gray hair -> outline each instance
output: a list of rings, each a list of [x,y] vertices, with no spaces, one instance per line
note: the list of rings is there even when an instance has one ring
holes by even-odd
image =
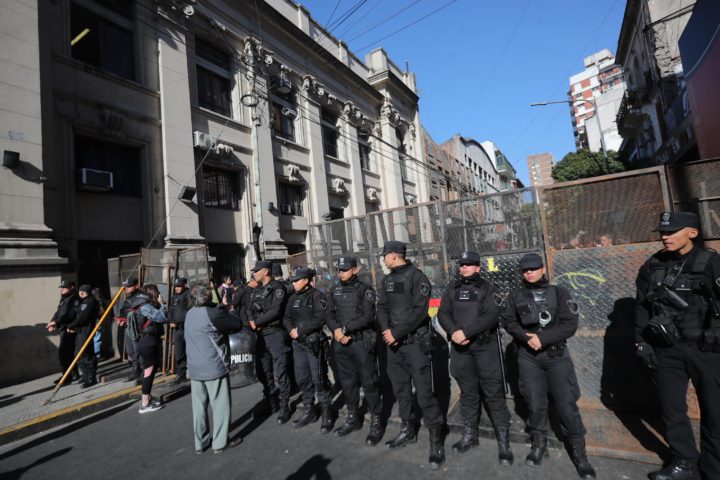
[[[192,298],[194,305],[200,307],[204,306],[208,306],[212,304],[212,291],[210,287],[207,283],[200,282],[194,283],[191,287],[190,294]]]

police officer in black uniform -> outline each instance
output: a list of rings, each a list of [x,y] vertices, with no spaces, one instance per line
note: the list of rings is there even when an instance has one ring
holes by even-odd
[[[637,354],[650,369],[657,389],[666,438],[674,457],[671,464],[649,475],[654,480],[720,479],[720,357],[720,255],[694,244],[700,238],[698,216],[691,212],[662,213],[658,228],[664,248],[652,256],[641,268],[637,277],[636,328]],[[697,448],[692,428],[688,418],[686,397],[689,380],[693,382],[699,403],[701,416],[700,453]]]
[[[75,319],[80,301],[76,291],[74,282],[64,280],[59,284],[61,298],[56,311],[51,320],[46,327],[50,332],[58,331],[60,338],[58,350],[58,358],[63,374],[70,366],[74,358],[76,335],[74,332],[67,332],[67,326]],[[75,368],[71,374],[70,381],[76,381],[79,377]],[[53,382],[57,385],[62,378],[62,375]]]
[[[288,297],[285,287],[271,277],[272,263],[268,261],[258,261],[252,270],[254,279],[258,282],[258,288],[250,290],[248,299],[247,316],[249,327],[257,332],[256,349],[255,355],[263,374],[259,376],[264,388],[264,402],[273,412],[278,411],[277,424],[285,424],[290,418],[289,398],[291,391],[291,385],[288,369],[290,350],[289,336],[283,327],[282,322]]]
[[[124,381],[129,382],[133,382],[138,385],[141,384],[143,376],[140,359],[139,360],[137,342],[132,339],[126,328],[127,316],[132,307],[131,306],[134,302],[134,297],[140,294],[139,283],[138,278],[132,275],[125,280],[122,285],[125,291],[125,299],[118,312],[115,318],[119,325],[118,334],[122,333],[124,336],[124,349],[131,364],[131,373],[126,377]]]
[[[510,415],[504,395],[501,361],[496,340],[499,317],[503,300],[495,286],[480,276],[480,257],[476,252],[467,251],[462,253],[459,263],[460,276],[444,292],[438,314],[438,320],[451,341],[450,369],[460,388],[460,406],[464,424],[463,437],[452,446],[454,451],[463,453],[478,444],[478,427],[481,397],[485,401],[496,433],[499,449],[499,462],[504,465],[512,465],[513,457],[509,442]]]
[[[295,422],[296,429],[318,420],[314,404],[316,393],[321,409],[321,433],[327,433],[332,430],[333,422],[329,384],[327,377],[327,365],[325,355],[326,336],[322,330],[327,321],[328,301],[324,294],[310,284],[316,272],[312,268],[298,267],[290,278],[295,291],[288,300],[283,323],[292,340],[295,377],[301,392],[303,404],[303,413]]]
[[[77,307],[75,318],[71,323],[67,325],[66,330],[75,333],[75,355],[77,355],[87,339],[90,333],[95,326],[97,320],[100,307],[98,300],[92,294],[92,289],[90,285],[85,284],[80,286],[78,290],[79,303]],[[81,388],[87,388],[97,384],[96,372],[97,368],[97,361],[94,351],[93,346],[89,345],[84,351],[78,362],[82,375],[83,383]]]
[[[376,324],[375,293],[372,287],[359,281],[357,274],[360,268],[355,257],[342,257],[337,260],[338,282],[328,293],[328,327],[333,333],[333,352],[348,414],[343,425],[335,430],[335,435],[342,437],[362,427],[362,419],[358,412],[359,404],[359,388],[362,384],[367,409],[371,416],[370,432],[366,440],[367,445],[374,446],[379,442],[384,432],[384,427],[381,417],[382,408],[376,359],[377,337]]]
[[[174,363],[174,370],[177,378],[171,382],[175,385],[179,385],[186,381],[187,362],[184,333],[184,325],[186,314],[191,307],[190,296],[190,292],[187,286],[187,278],[181,277],[174,280],[174,291],[168,313],[170,325],[173,329]]]
[[[403,242],[392,240],[385,244],[381,254],[386,267],[390,269],[390,273],[383,278],[377,305],[377,315],[383,339],[387,346],[387,370],[398,405],[402,424],[400,433],[392,440],[386,443],[387,448],[395,449],[417,441],[417,434],[413,409],[413,386],[416,394],[417,401],[422,411],[424,423],[429,428],[430,440],[429,465],[437,470],[444,461],[444,446],[443,417],[438,401],[433,395],[430,351],[431,327],[428,312],[431,288],[428,278],[405,258],[406,247]]]
[[[552,399],[568,438],[572,460],[580,477],[584,479],[595,479],[595,472],[587,458],[585,447],[585,429],[576,403],[580,396],[580,391],[572,360],[567,349],[566,340],[574,334],[578,326],[578,305],[571,298],[568,292],[559,286],[549,285],[541,257],[535,253],[523,256],[519,264],[523,277],[523,286],[509,294],[502,320],[503,327],[510,333],[518,346],[519,388],[529,408],[529,425],[531,432],[531,450],[526,459],[526,465],[538,466],[547,453],[548,409],[548,396]]]

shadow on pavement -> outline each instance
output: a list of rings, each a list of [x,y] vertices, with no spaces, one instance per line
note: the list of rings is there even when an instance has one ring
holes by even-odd
[[[67,447],[57,451],[44,456],[38,459],[26,467],[22,467],[8,472],[0,473],[0,478],[10,480],[14,480],[19,479],[28,471],[32,468],[38,465],[54,459],[54,458],[62,456],[71,451],[74,447]]]
[[[309,459],[294,473],[288,476],[285,480],[308,480],[312,479],[317,480],[330,480],[331,477],[326,467],[333,461],[321,455],[315,455]]]

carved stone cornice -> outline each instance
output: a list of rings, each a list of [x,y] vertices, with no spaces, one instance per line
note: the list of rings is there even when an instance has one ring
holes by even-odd
[[[366,116],[356,107],[352,101],[346,101],[343,107],[342,113],[345,120],[360,128],[368,128],[373,122]]]
[[[314,76],[308,74],[303,76],[302,87],[301,87],[306,97],[310,98],[320,103],[325,103],[328,105],[340,104],[340,100],[334,95],[328,92],[323,85],[316,80]]]

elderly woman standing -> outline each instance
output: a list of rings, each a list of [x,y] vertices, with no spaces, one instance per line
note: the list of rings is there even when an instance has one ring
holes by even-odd
[[[229,360],[230,354],[228,334],[238,331],[243,327],[239,318],[229,314],[222,305],[217,309],[212,302],[212,291],[209,285],[199,282],[191,287],[191,296],[195,306],[188,311],[185,321],[185,337],[188,372],[191,380],[191,391],[196,455],[200,454],[211,445],[214,453],[219,453],[236,444],[228,442],[231,407],[229,377]],[[213,410],[213,431],[211,439],[208,425],[208,403]]]

